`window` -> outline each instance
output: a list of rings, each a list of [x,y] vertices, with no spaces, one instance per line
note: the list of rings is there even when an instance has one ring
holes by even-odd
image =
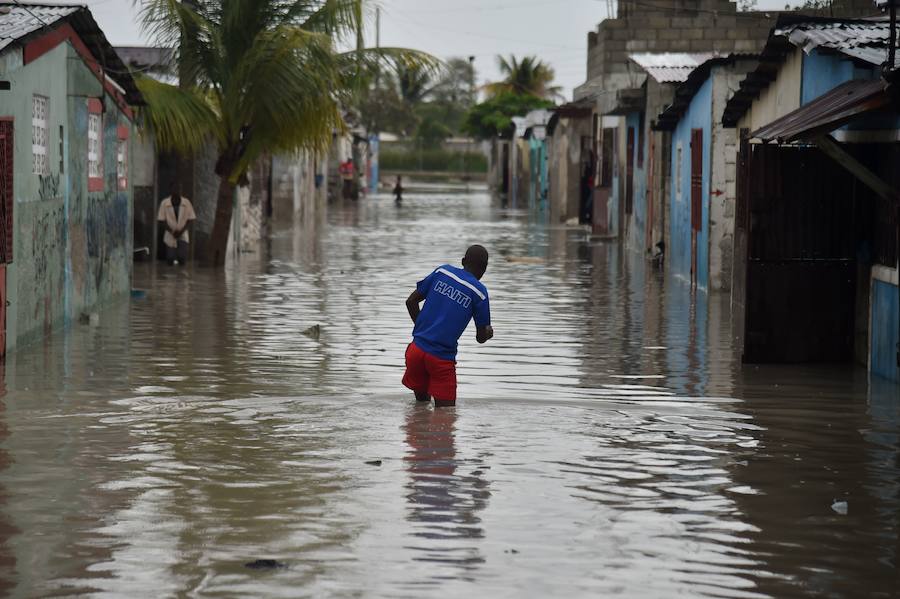
[[[49,175],[48,136],[49,98],[38,95],[34,95],[32,105],[32,158],[33,174],[40,175]]]
[[[60,125],[59,128],[59,173],[62,174],[65,172],[64,165],[64,157],[65,153],[64,148],[64,126]]]
[[[90,178],[98,178],[102,177],[102,166],[101,162],[102,156],[102,115],[90,114],[88,118],[88,174]]]
[[[117,178],[119,190],[127,190],[128,186],[128,134],[129,132],[127,127],[119,126],[117,134]]]
[[[98,99],[88,99],[88,192],[103,191],[103,131],[102,102]]]

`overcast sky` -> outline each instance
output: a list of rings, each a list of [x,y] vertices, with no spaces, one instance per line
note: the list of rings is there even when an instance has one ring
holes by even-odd
[[[572,88],[585,81],[587,33],[607,16],[607,0],[434,0],[381,0],[377,3],[382,7],[381,30],[381,45],[410,47],[426,51],[440,58],[475,56],[475,64],[480,84],[498,78],[496,59],[497,54],[536,55],[552,66],[567,98],[571,98]],[[88,4],[110,41],[116,45],[146,45],[150,42],[142,34],[136,19],[136,10],[131,0],[82,0],[76,4]],[[759,9],[772,9],[784,6],[785,0],[758,0]],[[367,43],[374,45],[374,26],[367,36]]]

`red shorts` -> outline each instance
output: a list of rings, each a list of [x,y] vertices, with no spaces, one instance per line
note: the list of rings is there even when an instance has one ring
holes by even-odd
[[[408,388],[416,392],[424,392],[432,396],[436,401],[455,402],[457,389],[456,365],[454,361],[442,359],[428,353],[419,348],[415,343],[410,343],[406,351],[406,370],[402,382]]]

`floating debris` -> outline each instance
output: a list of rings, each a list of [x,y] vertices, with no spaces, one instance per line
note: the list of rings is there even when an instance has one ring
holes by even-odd
[[[832,510],[841,515],[848,515],[848,501],[839,501],[835,500],[831,506]]]
[[[382,460],[378,459],[380,460],[374,460],[366,461],[365,463],[366,465],[377,466],[381,466],[382,464]]]
[[[320,337],[321,332],[321,328],[319,324],[316,324],[303,331],[302,334],[313,339],[318,340]]]
[[[246,568],[260,570],[275,569],[286,568],[287,565],[274,559],[258,559],[254,561],[244,564]]]

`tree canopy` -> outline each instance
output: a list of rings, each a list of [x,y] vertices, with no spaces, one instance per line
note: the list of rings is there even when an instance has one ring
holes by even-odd
[[[180,85],[171,85],[140,76],[137,82],[148,104],[140,114],[161,150],[192,152],[213,140],[219,153],[215,171],[222,180],[210,248],[213,262],[222,264],[231,214],[233,186],[243,178],[249,166],[265,153],[289,152],[301,149],[326,150],[335,129],[344,129],[340,108],[353,103],[363,72],[371,72],[375,65],[388,62],[397,67],[426,70],[436,66],[438,61],[423,53],[394,48],[339,50],[357,38],[366,18],[362,0],[138,0],[144,27],[158,45],[175,48]]]
[[[552,68],[533,56],[526,56],[520,60],[513,56],[506,58],[497,56],[498,65],[504,77],[501,81],[490,83],[484,87],[489,96],[495,96],[502,93],[513,93],[531,95],[550,100],[561,97],[561,87],[552,85],[555,75]]]
[[[461,132],[465,113],[472,106],[474,97],[474,70],[470,61],[460,58],[451,58],[437,70],[412,66],[400,65],[393,69],[379,72],[378,77],[372,77],[367,91],[360,96],[359,111],[366,125],[370,130],[395,133],[404,137],[414,138],[425,146],[435,146],[445,139]]]
[[[473,107],[466,116],[464,128],[472,136],[483,139],[489,139],[497,137],[510,138],[515,128],[511,117],[522,116],[533,110],[553,107],[553,102],[531,94],[502,92]]]

